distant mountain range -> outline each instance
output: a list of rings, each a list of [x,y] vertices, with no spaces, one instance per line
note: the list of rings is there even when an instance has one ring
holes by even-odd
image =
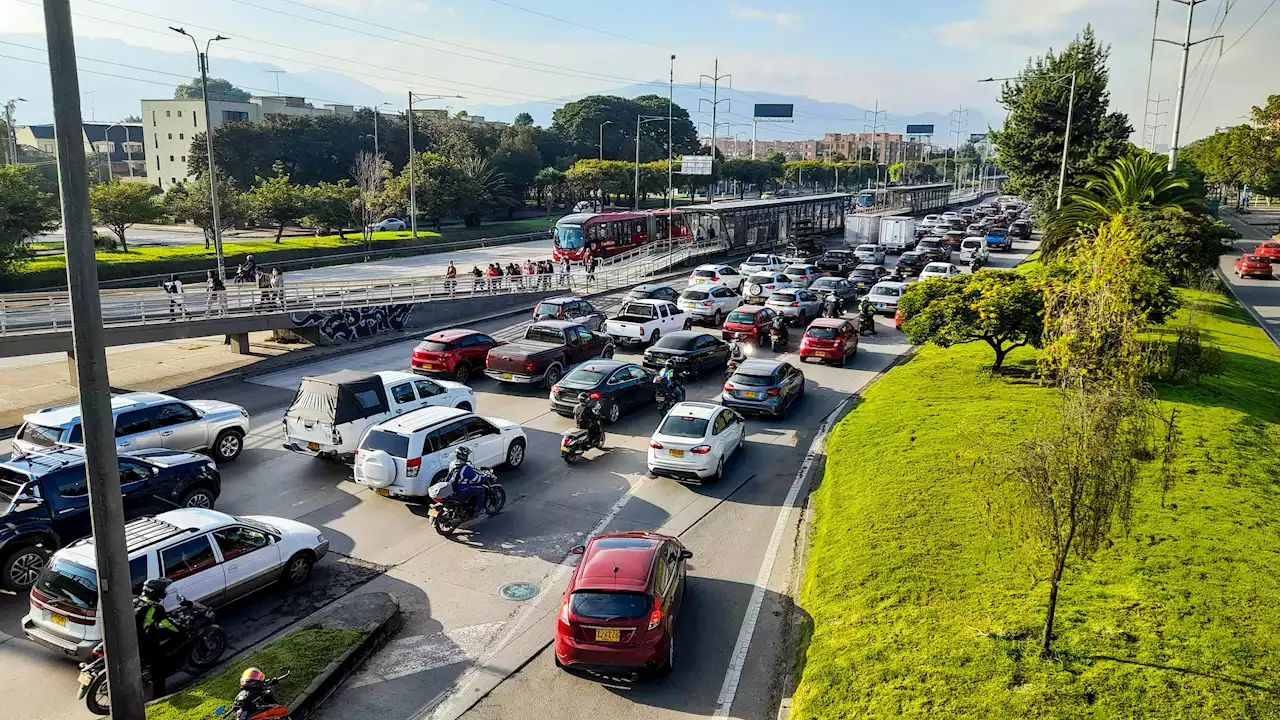
[[[115,120],[140,113],[140,99],[172,97],[172,87],[186,80],[169,72],[197,74],[195,54],[160,51],[136,46],[114,39],[76,38],[82,91],[82,113],[85,119]],[[795,140],[820,137],[827,132],[863,132],[869,128],[868,110],[851,104],[824,102],[805,97],[752,90],[722,90],[721,97],[730,99],[717,116],[717,123],[733,123],[733,127],[719,129],[720,134],[751,136],[752,103],[794,104],[795,114],[792,123],[758,123],[757,132],[760,139]],[[213,73],[256,95],[275,95],[278,77],[280,94],[303,96],[315,104],[332,103],[372,106],[386,101],[403,108],[404,96],[385,92],[353,77],[326,69],[272,74],[282,69],[275,64],[213,57]],[[15,120],[23,125],[53,122],[47,66],[11,58],[19,57],[46,62],[45,37],[32,34],[0,34],[0,48],[7,57],[0,57],[0,77],[5,77],[4,97],[25,97],[27,102],[19,103]],[[528,112],[540,126],[549,124],[554,107],[540,102],[505,105],[475,104],[459,99],[452,108],[495,120],[512,121],[518,113]],[[935,124],[934,144],[952,145],[949,111],[904,116],[891,113],[881,119],[881,132],[901,132],[906,124]],[[666,95],[665,83],[650,85],[633,85],[592,93],[632,97],[643,94]],[[694,88],[675,86],[674,101],[692,112],[698,109],[699,98],[710,98],[710,93]],[[967,133],[986,132],[988,122],[978,109],[968,111]],[[709,122],[709,118],[695,113],[695,121]],[[139,70],[134,68],[164,69],[164,73]],[[705,124],[698,129],[702,135],[710,131]]]

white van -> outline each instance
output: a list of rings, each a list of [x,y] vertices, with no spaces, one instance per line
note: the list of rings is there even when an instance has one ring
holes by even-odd
[[[960,248],[960,261],[963,263],[969,263],[973,261],[975,257],[980,258],[982,262],[986,262],[989,258],[989,254],[984,237],[968,237],[961,241]]]
[[[353,457],[360,439],[368,428],[380,422],[427,406],[441,406],[470,411],[477,407],[475,392],[469,387],[459,383],[423,377],[402,371],[381,371],[374,373],[345,370],[327,375],[303,378],[298,391],[284,417],[284,447],[294,452],[349,461]]]
[[[389,497],[425,497],[431,485],[444,479],[455,451],[462,445],[471,449],[471,463],[478,468],[490,468],[502,465],[513,470],[522,464],[526,455],[527,437],[519,424],[499,418],[484,417],[454,408],[434,407],[420,410],[378,424],[368,429],[361,438],[354,468],[354,482],[374,489],[377,494]]]

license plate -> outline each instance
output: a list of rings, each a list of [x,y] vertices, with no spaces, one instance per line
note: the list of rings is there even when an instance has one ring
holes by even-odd
[[[385,497],[389,497],[390,493],[389,489],[385,488],[375,488],[375,494]]]
[[[562,444],[560,448],[562,452],[563,451],[568,451],[569,449],[568,445]]]
[[[621,633],[620,629],[597,628],[595,631],[595,640],[598,642],[620,642],[621,637]]]
[[[680,458],[684,457],[685,451],[678,449],[670,449],[669,452],[669,457]]]
[[[829,355],[825,352],[816,352],[815,354],[817,357],[824,358],[828,356]]]
[[[320,447],[318,443],[312,442],[307,442],[307,448],[312,451],[319,451]]]
[[[51,613],[50,620],[55,624],[66,628],[67,623],[67,619],[64,615],[56,613]]]
[[[511,373],[503,373],[503,379],[509,380],[513,378],[513,374]]]
[[[89,685],[92,680],[92,675],[87,672],[81,672],[78,676],[78,683],[83,686]]]
[[[437,517],[439,514],[439,510],[436,508],[429,508],[428,513],[429,517]]]
[[[744,397],[748,399],[754,399],[757,397],[757,393],[752,391],[744,391]]]

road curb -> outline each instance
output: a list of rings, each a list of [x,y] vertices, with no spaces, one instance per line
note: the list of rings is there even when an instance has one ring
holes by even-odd
[[[1279,349],[1280,347],[1280,334],[1275,333],[1269,325],[1268,321],[1264,318],[1250,305],[1246,303],[1237,295],[1233,285],[1220,267],[1214,270],[1220,282],[1235,303],[1246,310],[1258,326]]]

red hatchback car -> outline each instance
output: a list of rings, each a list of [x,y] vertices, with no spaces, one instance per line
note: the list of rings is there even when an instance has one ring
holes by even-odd
[[[611,533],[591,538],[586,545],[574,549],[573,553],[583,555],[563,596],[554,642],[555,664],[561,668],[606,674],[637,674],[643,672],[670,673],[674,656],[674,626],[682,602],[686,579],[686,561],[693,556],[675,537],[640,531]]]
[[[1242,277],[1247,277],[1252,276],[1269,278],[1273,276],[1272,261],[1268,258],[1260,255],[1250,254],[1246,254],[1235,261],[1234,269],[1236,274]]]
[[[1271,240],[1260,243],[1255,250],[1253,254],[1267,258],[1272,262],[1280,262],[1280,241]]]
[[[428,336],[413,349],[410,368],[416,374],[447,377],[458,382],[466,382],[476,368],[483,370],[489,350],[504,343],[477,331],[465,329],[448,329]]]
[[[751,305],[743,305],[732,311],[727,317],[722,327],[722,339],[727,342],[732,340],[734,335],[741,334],[748,340],[752,340],[758,343],[763,343],[767,333],[767,328],[777,314],[774,310],[766,307]]]
[[[799,350],[801,361],[812,358],[842,366],[848,358],[856,355],[858,349],[859,335],[853,324],[849,320],[830,318],[818,318],[809,325],[802,338]]]

